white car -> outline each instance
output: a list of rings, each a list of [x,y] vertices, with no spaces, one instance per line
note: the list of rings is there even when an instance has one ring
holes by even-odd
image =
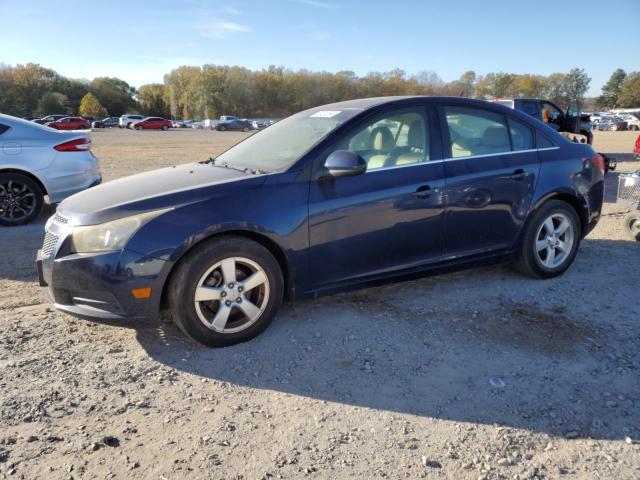
[[[147,117],[140,115],[135,115],[131,114],[133,115],[122,115],[119,120],[119,127],[122,128],[130,128],[131,124],[142,120]]]
[[[627,114],[622,116],[622,119],[626,122],[627,126],[627,130],[633,130],[637,131],[640,130],[640,119],[639,114]]]
[[[85,131],[60,131],[8,115],[0,114],[0,225],[13,226],[30,222],[38,216],[44,203],[58,203],[68,196],[100,183],[102,179],[97,159],[90,150],[91,146],[90,134]]]

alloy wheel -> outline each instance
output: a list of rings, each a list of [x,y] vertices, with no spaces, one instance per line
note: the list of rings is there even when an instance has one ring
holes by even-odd
[[[575,229],[571,220],[566,214],[557,212],[552,214],[542,223],[537,232],[535,246],[535,252],[538,259],[545,268],[554,269],[562,266],[569,257],[576,241]]]
[[[206,327],[219,333],[235,333],[246,329],[255,323],[264,312],[268,304],[270,291],[268,278],[263,268],[255,261],[242,257],[230,257],[218,262],[208,269],[200,279],[196,288],[194,301],[195,309],[199,319]]]
[[[27,217],[33,213],[37,206],[36,195],[28,185],[16,180],[9,180],[0,184],[0,218],[11,221],[18,220]]]

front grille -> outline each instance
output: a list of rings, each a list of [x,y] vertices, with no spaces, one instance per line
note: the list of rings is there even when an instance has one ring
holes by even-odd
[[[49,258],[53,252],[54,249],[58,241],[59,236],[49,231],[46,232],[41,252],[42,258]]]
[[[70,220],[59,213],[57,211],[54,215],[53,220],[54,223],[63,224],[63,225],[68,223],[69,221]]]

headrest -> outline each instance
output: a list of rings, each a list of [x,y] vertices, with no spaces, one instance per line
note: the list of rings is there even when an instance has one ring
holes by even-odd
[[[372,149],[386,153],[390,152],[393,148],[395,144],[394,138],[391,132],[388,127],[377,127],[372,130],[370,137],[370,146]]]
[[[482,144],[486,146],[509,146],[509,140],[508,133],[505,127],[488,127],[483,134],[482,140]]]
[[[419,120],[415,120],[415,121],[411,123],[408,133],[408,147],[416,148],[425,149],[425,142],[424,127],[423,122]]]

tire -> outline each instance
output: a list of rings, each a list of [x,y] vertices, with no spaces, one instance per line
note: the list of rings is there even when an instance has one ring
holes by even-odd
[[[241,130],[244,132],[248,132],[249,130],[249,128],[245,127]]]
[[[543,204],[533,215],[526,225],[522,237],[519,257],[515,265],[518,270],[527,275],[536,278],[551,278],[560,275],[570,267],[576,256],[582,236],[580,220],[576,211],[570,204],[557,200],[550,200]],[[567,225],[566,229],[559,235],[561,225]],[[550,226],[553,225],[553,233],[549,235]],[[551,224],[547,222],[551,219]],[[563,224],[564,220],[568,224]]]
[[[640,241],[640,211],[636,211],[628,214],[625,218],[625,227],[627,234],[629,238],[636,241]]]
[[[140,125],[141,126],[136,126],[135,129],[139,131],[145,130],[144,129],[144,127]]]
[[[619,130],[618,129],[617,125],[613,124],[615,125],[611,125],[610,130],[611,131],[615,132],[615,131]]]
[[[41,211],[44,201],[44,194],[41,188],[36,181],[25,175],[18,173],[2,173],[0,176],[0,225],[9,226],[14,226],[26,224],[37,218]]]
[[[218,131],[225,131],[226,129],[226,127],[222,126],[218,128]]]
[[[209,347],[224,347],[247,341],[257,336],[268,327],[273,320],[282,302],[284,285],[282,272],[278,263],[271,253],[261,245],[243,237],[225,236],[205,242],[197,247],[180,261],[169,281],[167,295],[169,310],[174,321],[185,334],[194,340]],[[242,284],[250,277],[263,279],[262,283],[242,291]],[[196,300],[196,291],[205,296],[203,300]],[[260,272],[256,277],[250,276]]]
[[[168,126],[167,125],[163,125],[162,128],[163,131],[167,131],[168,130]]]

